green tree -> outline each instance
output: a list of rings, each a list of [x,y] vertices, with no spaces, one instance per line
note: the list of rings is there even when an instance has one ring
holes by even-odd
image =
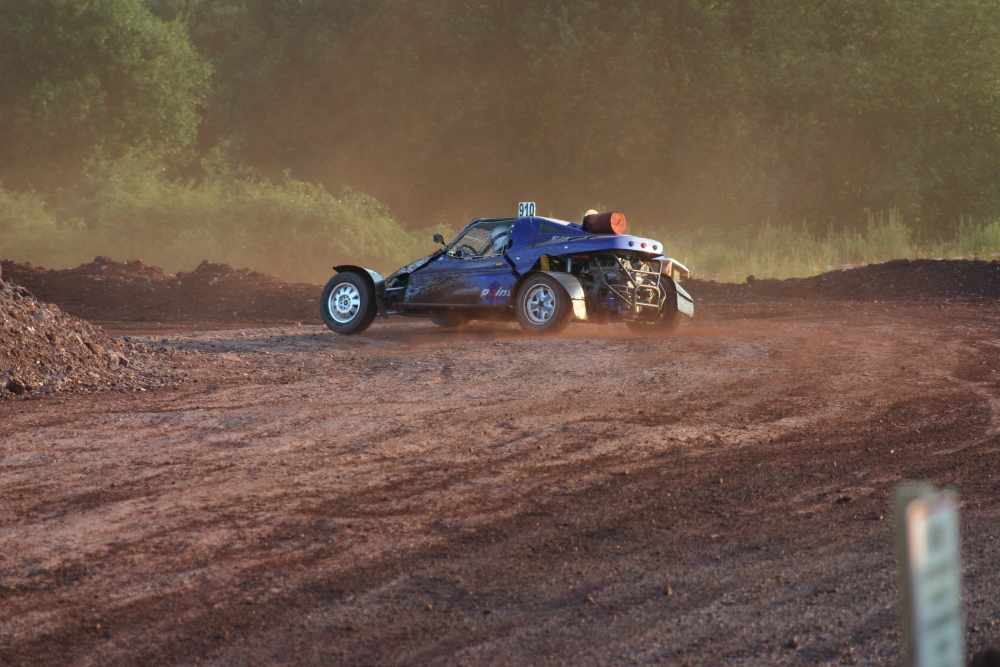
[[[133,151],[169,160],[189,159],[196,139],[200,113],[211,68],[190,43],[185,26],[178,21],[163,21],[152,14],[142,0],[7,0],[0,4],[0,176],[6,185],[48,187],[74,182],[88,160],[96,156],[115,157]]]
[[[383,197],[411,221],[506,212],[522,198],[538,199],[546,210],[569,217],[599,201],[644,218],[681,225],[814,220],[865,223],[867,210],[899,209],[909,218],[941,223],[966,215],[1000,215],[1000,98],[1000,6],[993,0],[535,0],[301,0],[222,2],[207,0],[159,0],[175,14],[191,15],[198,47],[213,58],[218,74],[206,125],[209,139],[235,133],[246,138],[244,158],[273,176],[290,167],[299,176],[335,187],[348,183]]]
[[[738,53],[746,132],[730,152],[749,186],[744,198],[761,219],[864,219],[864,210],[898,210],[936,226],[956,222],[961,215],[991,216],[1000,213],[996,182],[1000,171],[1000,5],[979,0],[872,0],[788,2],[781,0],[747,0],[732,11],[731,30]]]

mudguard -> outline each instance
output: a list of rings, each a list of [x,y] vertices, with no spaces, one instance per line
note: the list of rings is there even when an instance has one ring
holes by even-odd
[[[694,300],[678,283],[673,283],[676,291],[677,307],[679,311],[690,317],[694,317]]]
[[[662,258],[669,262],[670,262],[671,268],[679,270],[683,277],[690,278],[691,274],[690,270],[685,266],[678,261],[672,258]]]

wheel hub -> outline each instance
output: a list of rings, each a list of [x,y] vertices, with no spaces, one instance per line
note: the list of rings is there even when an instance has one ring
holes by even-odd
[[[329,298],[329,310],[331,315],[336,322],[343,324],[347,323],[354,319],[360,311],[361,300],[360,293],[357,287],[349,283],[344,283],[337,287],[331,294]]]
[[[548,322],[553,317],[555,310],[555,295],[551,289],[547,285],[541,284],[532,287],[528,290],[525,296],[525,312],[528,320],[537,325],[542,325]]]

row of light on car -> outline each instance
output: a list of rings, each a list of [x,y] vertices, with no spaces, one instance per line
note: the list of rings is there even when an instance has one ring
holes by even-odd
[[[640,248],[645,249],[649,245],[645,242],[640,242]],[[654,251],[658,251],[659,248],[657,244],[653,244],[651,248]],[[629,241],[629,247],[635,247],[635,241]]]

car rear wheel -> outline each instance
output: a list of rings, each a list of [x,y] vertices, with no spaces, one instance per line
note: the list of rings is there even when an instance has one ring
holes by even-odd
[[[676,309],[663,315],[660,320],[653,322],[627,321],[626,324],[630,331],[634,334],[642,336],[665,336],[673,334],[678,328],[685,317],[683,313]]]
[[[335,332],[348,335],[360,333],[366,330],[374,320],[377,310],[374,293],[368,281],[356,273],[342,273],[333,277],[325,286],[321,296],[320,305],[321,316],[328,327]]]
[[[519,289],[515,308],[518,321],[522,328],[535,333],[550,334],[559,332],[568,325],[572,311],[570,297],[564,288],[555,280],[543,273],[527,278]]]

